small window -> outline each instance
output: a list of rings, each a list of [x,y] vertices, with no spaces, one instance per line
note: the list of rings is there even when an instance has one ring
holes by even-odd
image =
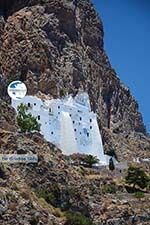
[[[76,132],[76,129],[73,130]]]
[[[72,116],[70,113],[70,118]]]
[[[90,122],[92,122],[92,119],[90,119]]]
[[[51,112],[51,108],[49,108],[49,112]]]
[[[87,133],[87,137],[89,137],[89,133]]]
[[[53,132],[50,133],[53,135]]]
[[[58,106],[58,109],[60,109],[60,106]]]
[[[92,126],[90,126],[90,129],[92,129]]]
[[[38,120],[40,120],[40,115],[38,115]]]
[[[82,134],[80,131],[80,136]]]
[[[32,106],[30,105],[32,104],[28,103],[28,107]]]
[[[44,123],[47,124],[47,122]]]
[[[34,106],[36,106],[36,103],[34,103]]]
[[[60,112],[57,113],[60,114]]]
[[[73,121],[73,124],[75,124],[75,121]]]
[[[80,122],[82,119],[82,117],[80,117]]]

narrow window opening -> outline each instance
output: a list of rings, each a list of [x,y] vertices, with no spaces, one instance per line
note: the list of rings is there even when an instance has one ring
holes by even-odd
[[[32,104],[28,103],[28,107],[32,106],[30,105]]]
[[[38,115],[38,120],[40,120],[40,115]]]
[[[90,122],[92,122],[92,119],[90,119]]]
[[[89,137],[89,133],[87,133],[87,137]]]
[[[36,106],[36,103],[34,103],[34,106]]]

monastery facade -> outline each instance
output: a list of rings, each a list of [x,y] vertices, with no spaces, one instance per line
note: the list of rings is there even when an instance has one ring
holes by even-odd
[[[106,157],[104,154],[102,140],[95,113],[91,111],[90,103],[88,94],[86,92],[82,92],[77,94],[74,98],[70,95],[63,98],[53,99],[43,99],[36,96],[26,96],[22,99],[18,100],[12,100],[12,106],[17,110],[18,105],[22,103],[27,105],[31,114],[36,117],[38,121],[41,125],[40,133],[43,134],[46,140],[52,143],[62,150],[64,154],[69,155],[75,153],[91,154],[95,156],[99,159],[101,164],[106,164]]]

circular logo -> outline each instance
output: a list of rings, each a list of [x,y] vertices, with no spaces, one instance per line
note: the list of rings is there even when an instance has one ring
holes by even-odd
[[[19,100],[25,97],[25,96],[27,92],[27,88],[25,84],[23,82],[19,81],[14,81],[10,83],[7,90],[8,91],[8,95],[13,99],[15,100]]]

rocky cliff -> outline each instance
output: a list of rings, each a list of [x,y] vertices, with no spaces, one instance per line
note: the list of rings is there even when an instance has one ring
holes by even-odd
[[[7,92],[7,85],[13,80],[18,79],[24,81],[28,87],[28,94],[33,94],[40,91],[46,94],[50,94],[55,98],[63,95],[68,92],[74,94],[80,89],[86,90],[90,96],[92,109],[98,114],[99,124],[102,134],[105,151],[115,150],[119,160],[130,160],[134,157],[150,157],[150,139],[146,134],[141,115],[138,110],[138,105],[128,89],[120,81],[110,63],[104,49],[103,38],[104,33],[102,23],[90,1],[86,0],[18,0],[8,1],[0,1],[0,126],[0,153],[12,153],[17,152],[18,154],[33,153],[38,154],[39,160],[38,164],[0,165],[0,225],[71,225],[67,220],[65,212],[69,210],[82,213],[88,220],[87,224],[92,225],[125,224],[123,225],[135,224],[148,225],[150,220],[149,193],[145,191],[145,197],[138,199],[132,194],[127,192],[124,180],[124,175],[117,171],[111,173],[106,168],[96,169],[89,169],[82,166],[71,165],[71,158],[65,156],[51,144],[45,141],[41,135],[36,133],[31,135],[19,133],[15,118],[15,113],[9,103]],[[145,164],[146,170],[149,171],[149,164]]]

